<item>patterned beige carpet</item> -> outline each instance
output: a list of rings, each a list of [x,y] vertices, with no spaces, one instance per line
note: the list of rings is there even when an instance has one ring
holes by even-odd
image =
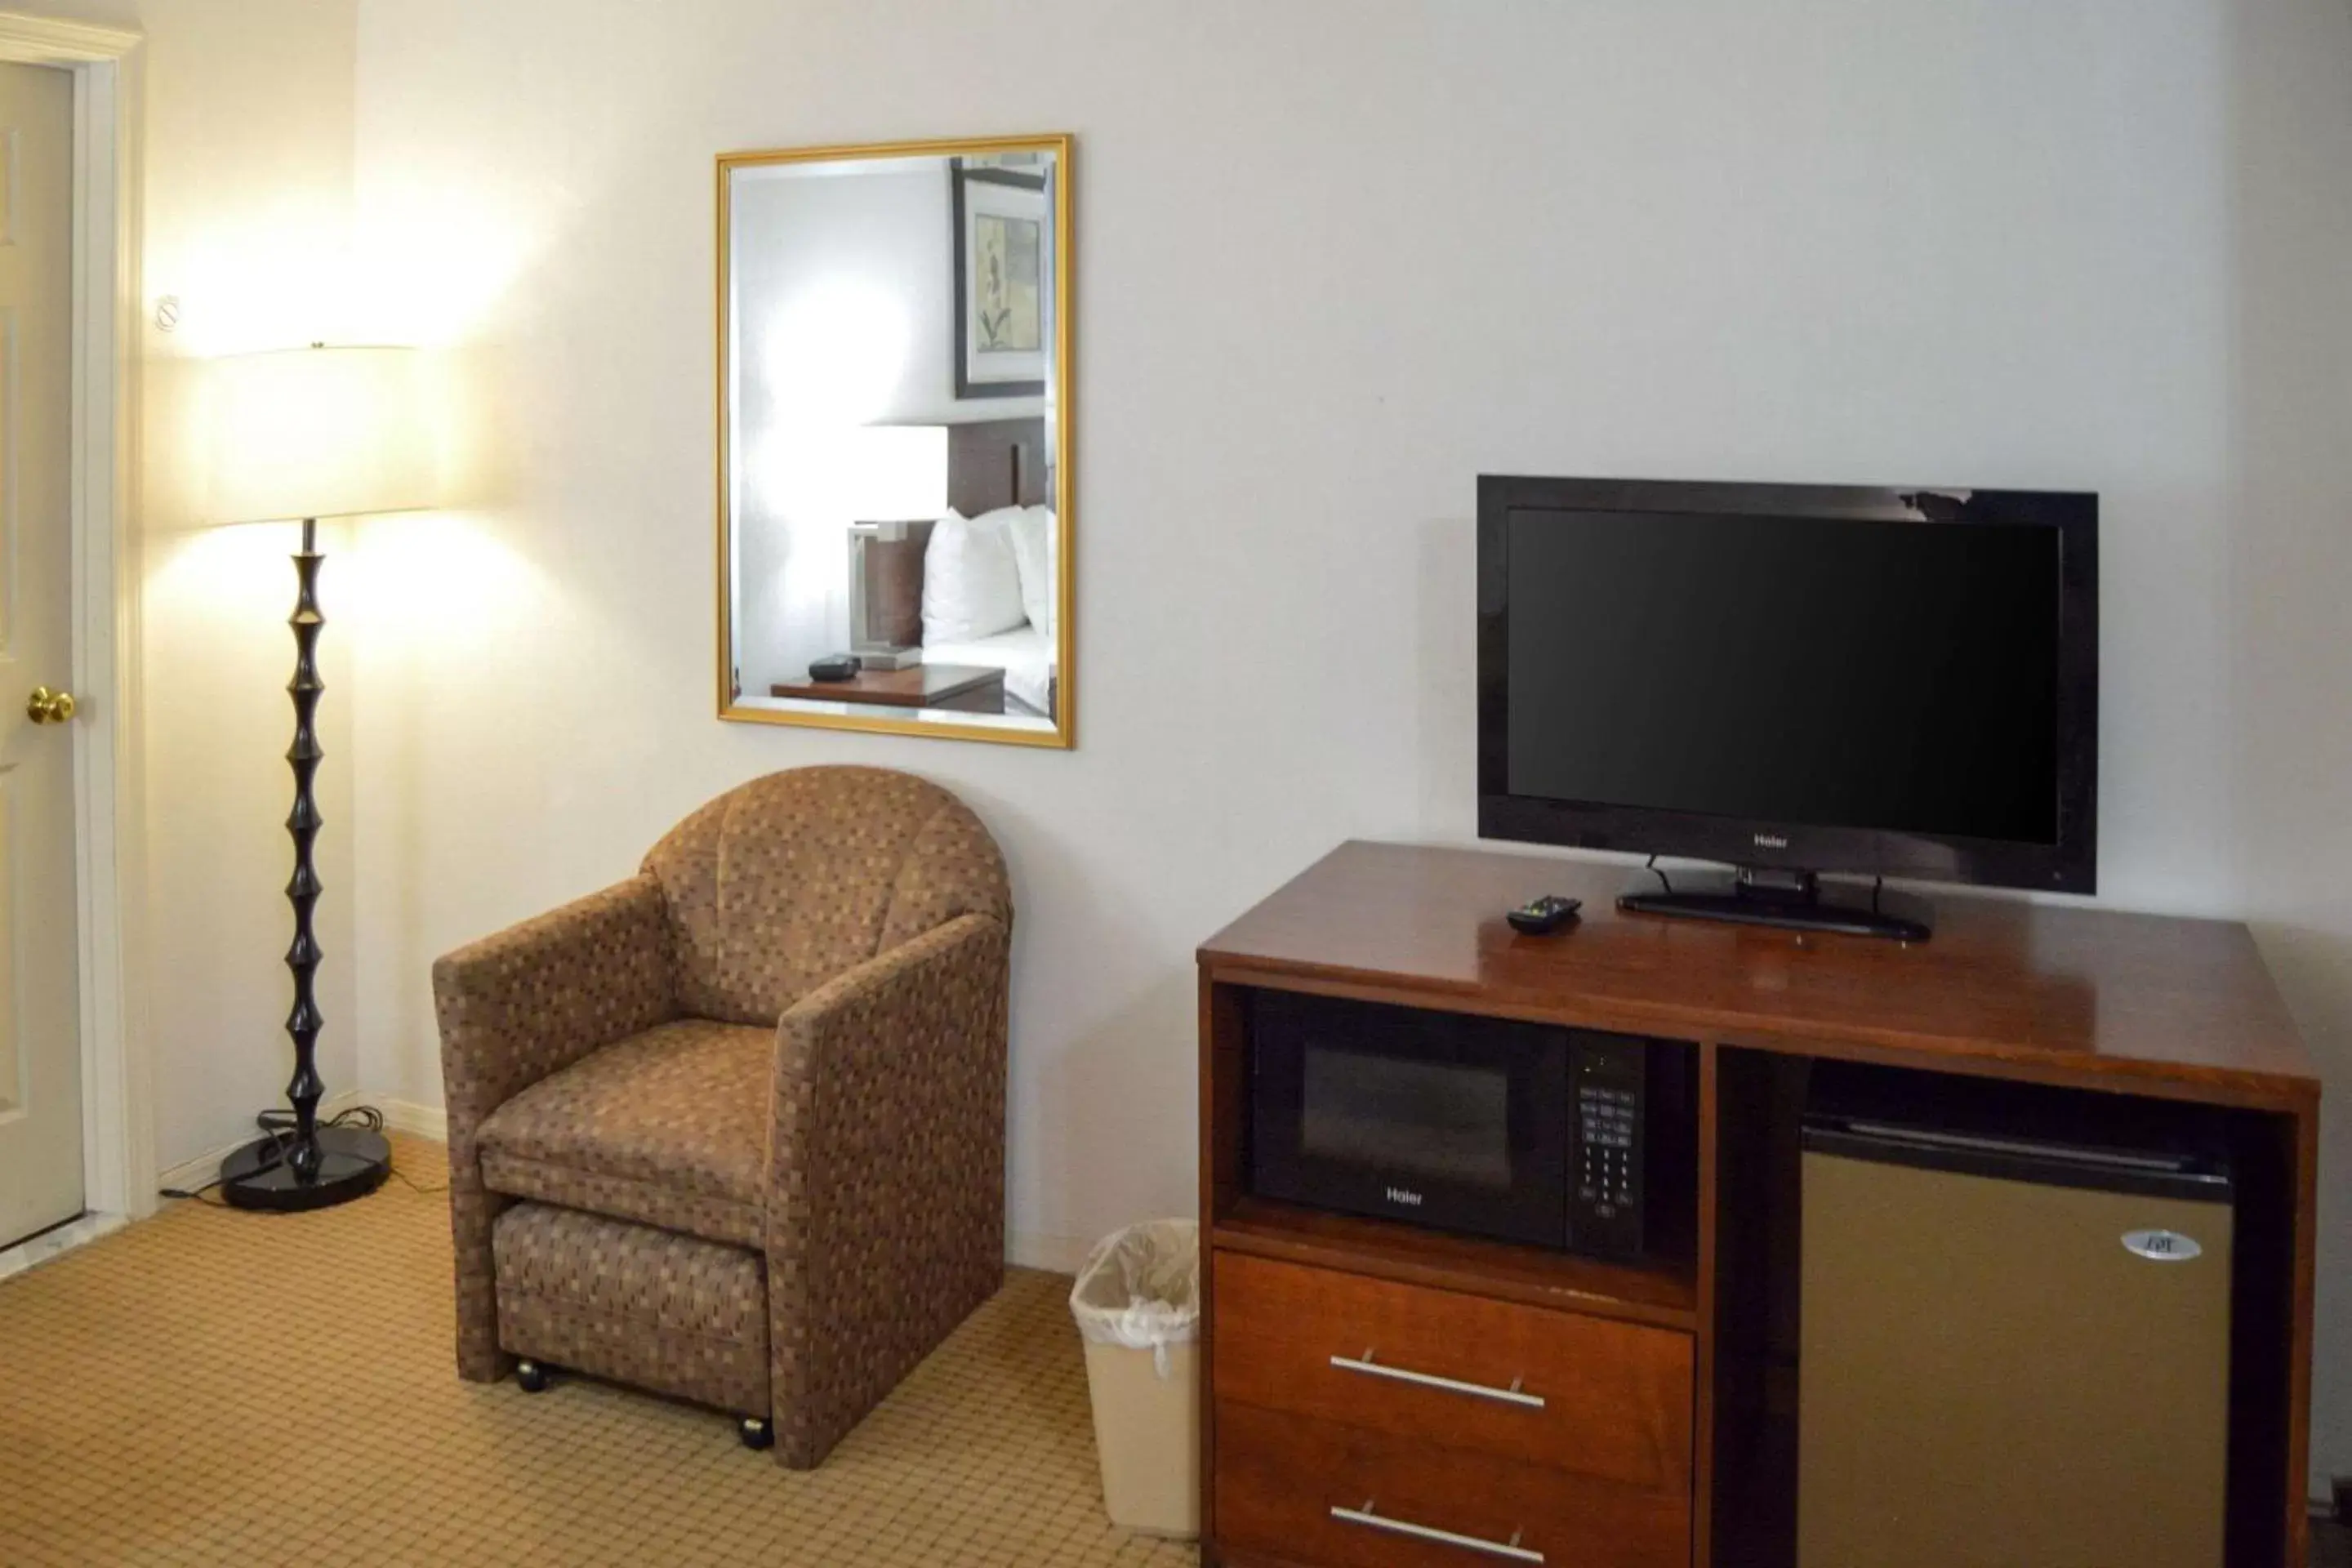
[[[1117,1531],[1102,1517],[1080,1346],[1066,1310],[1066,1279],[1015,1270],[999,1293],[814,1473],[793,1474],[738,1446],[728,1416],[572,1378],[542,1395],[461,1384],[452,1371],[450,1270],[438,1145],[396,1137],[400,1176],[365,1202],[310,1215],[252,1215],[190,1203],[0,1284],[0,1563],[28,1565],[362,1563],[539,1564],[986,1565],[1192,1564],[1193,1550]]]

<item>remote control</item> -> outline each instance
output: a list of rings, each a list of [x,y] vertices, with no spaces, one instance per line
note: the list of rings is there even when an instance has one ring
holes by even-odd
[[[1549,934],[1576,918],[1581,900],[1546,895],[1507,911],[1507,920],[1513,928],[1522,933],[1538,935]]]

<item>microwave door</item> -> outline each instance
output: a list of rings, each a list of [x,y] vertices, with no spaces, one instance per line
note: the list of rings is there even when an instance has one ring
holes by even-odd
[[[1253,1183],[1267,1195],[1465,1233],[1559,1247],[1564,1239],[1566,1163],[1566,1045],[1559,1031],[1439,1015],[1357,1016],[1350,1007],[1324,1005],[1259,1032]]]

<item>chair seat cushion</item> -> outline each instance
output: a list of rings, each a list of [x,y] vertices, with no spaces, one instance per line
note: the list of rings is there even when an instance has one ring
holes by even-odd
[[[772,1114],[774,1031],[690,1018],[667,1023],[605,1047],[522,1090],[483,1121],[477,1136],[483,1181],[494,1192],[648,1224],[719,1242],[756,1248],[763,1242],[764,1182]]]

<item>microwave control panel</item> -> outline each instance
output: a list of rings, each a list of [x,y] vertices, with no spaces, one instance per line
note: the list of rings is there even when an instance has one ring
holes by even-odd
[[[1643,1252],[1645,1239],[1643,1219],[1646,1058],[1643,1042],[1586,1035],[1576,1037],[1570,1065],[1574,1143],[1570,1199],[1570,1242],[1578,1250],[1628,1255]]]

